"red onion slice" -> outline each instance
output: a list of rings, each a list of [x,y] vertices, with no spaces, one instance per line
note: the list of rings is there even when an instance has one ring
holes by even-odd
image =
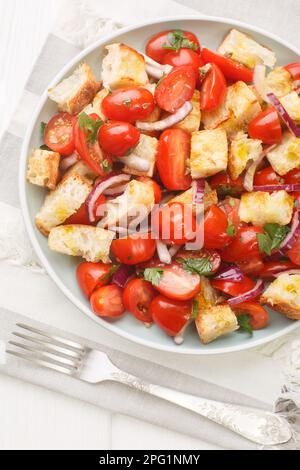
[[[146,64],[154,68],[161,70],[166,74],[170,73],[173,69],[173,67],[167,64],[165,65],[159,63],[154,60],[145,54],[143,53],[140,54],[144,57]]]
[[[146,173],[149,172],[150,168],[150,163],[146,160],[136,155],[132,154],[126,157],[122,157],[118,158],[118,161],[125,164],[125,165],[134,170]]]
[[[257,297],[263,292],[264,288],[264,283],[262,280],[258,280],[254,288],[247,292],[239,296],[228,299],[227,301],[230,305],[234,305],[242,303]]]
[[[89,217],[91,223],[95,222],[96,219],[94,213],[95,205],[100,196],[104,193],[105,190],[112,186],[125,182],[129,182],[130,178],[130,175],[121,174],[116,176],[113,176],[99,183],[94,187],[87,200],[88,213]]]
[[[204,204],[205,188],[205,181],[204,177],[193,182],[193,204]]]
[[[300,137],[300,130],[297,126],[295,122],[288,113],[284,107],[275,95],[274,93],[268,93],[267,96],[272,104],[273,104],[277,111],[288,128],[293,135],[298,138]]]
[[[160,262],[167,264],[171,264],[172,260],[171,256],[168,249],[167,245],[166,245],[159,240],[158,239],[156,243],[157,247],[157,252]]]
[[[122,195],[127,188],[128,184],[124,184],[126,185],[115,186],[117,187],[110,188],[104,191],[104,195],[109,196],[117,196]]]
[[[291,192],[300,191],[300,184],[275,184],[273,185],[269,185],[255,186],[253,187],[253,191],[275,191],[284,190],[288,192]]]
[[[125,265],[121,265],[120,267],[114,274],[111,282],[122,288],[124,288],[129,281],[133,278],[135,274],[135,270],[133,266]]]
[[[277,146],[276,145],[273,145],[266,147],[262,152],[260,156],[255,160],[253,162],[249,167],[245,173],[243,185],[246,191],[250,192],[253,191],[254,178],[256,171],[258,167],[262,162],[265,157],[269,151],[270,151]]]
[[[300,225],[299,212],[295,211],[292,221],[291,229],[281,244],[279,248],[279,250],[281,250],[285,251],[291,248],[296,240],[300,233]]]
[[[300,268],[298,269],[294,269],[290,270],[282,271],[278,273],[274,274],[274,277],[278,278],[280,276],[284,274],[293,275],[300,275]]]
[[[66,171],[78,162],[80,158],[78,154],[77,153],[73,153],[73,154],[63,159],[60,165],[60,170],[64,172]]]
[[[242,271],[238,267],[234,266],[229,266],[221,271],[221,272],[214,277],[214,280],[225,280],[235,282],[242,282],[245,278],[245,277]]]
[[[169,249],[169,253],[172,259],[177,253],[178,253],[181,248],[181,245],[174,245]]]
[[[159,121],[153,122],[149,122],[137,121],[136,126],[139,130],[146,131],[162,131],[171,127],[186,118],[190,114],[193,109],[193,106],[191,102],[187,101],[185,104],[174,113],[168,116],[164,119]]]

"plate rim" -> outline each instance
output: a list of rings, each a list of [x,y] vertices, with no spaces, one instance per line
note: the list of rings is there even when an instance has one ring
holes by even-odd
[[[183,21],[206,21],[244,28],[269,38],[288,48],[300,56],[300,50],[292,44],[273,33],[265,31],[261,28],[244,22],[228,18],[197,14],[198,15],[181,15],[165,17],[160,19],[141,22],[117,30],[104,36],[84,49],[66,64],[56,75],[41,96],[30,121],[27,126],[22,145],[19,166],[18,185],[21,208],[26,230],[36,254],[51,279],[71,303],[96,323],[115,334],[131,342],[148,348],[179,355],[198,356],[210,356],[238,352],[252,349],[266,344],[290,333],[300,326],[297,321],[277,332],[267,337],[252,341],[250,345],[246,343],[238,345],[207,349],[203,348],[197,350],[183,345],[179,347],[170,342],[170,345],[157,344],[147,339],[140,338],[135,334],[124,331],[120,328],[116,327],[114,323],[110,323],[94,315],[89,308],[74,295],[59,278],[47,257],[44,253],[35,234],[27,200],[26,181],[26,171],[30,140],[39,115],[45,105],[48,98],[47,90],[57,84],[66,74],[70,70],[85,57],[95,50],[116,37],[144,27],[170,22]]]

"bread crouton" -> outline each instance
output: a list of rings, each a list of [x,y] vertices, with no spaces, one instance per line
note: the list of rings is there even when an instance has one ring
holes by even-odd
[[[191,133],[195,132],[199,130],[201,121],[200,98],[200,92],[197,90],[195,90],[194,94],[191,101],[193,108],[190,114],[183,120],[173,126],[175,128],[179,128]]]
[[[276,280],[271,283],[262,295],[260,300],[262,304],[266,304],[270,306],[280,313],[281,313],[293,320],[300,320],[300,275],[284,274],[283,272]]]
[[[228,137],[232,138],[240,131],[247,131],[249,122],[260,113],[262,108],[256,95],[251,88],[243,82],[239,81],[228,87],[226,98],[222,104],[216,109],[212,111],[206,111],[202,113],[202,119],[205,129],[209,129],[209,130],[218,128],[226,130]]]
[[[197,330],[201,341],[203,344],[207,344],[217,339],[218,337],[226,335],[235,331],[239,329],[238,321],[236,316],[228,304],[220,304],[222,305],[210,306],[203,308],[199,308],[199,313],[195,321]]]
[[[297,122],[298,123],[300,123],[300,97],[296,91],[292,91],[292,92],[288,94],[281,98],[281,102],[284,107],[293,120]]]
[[[218,53],[219,53],[245,65],[250,68],[254,68],[256,64],[262,63],[268,67],[273,68],[276,62],[276,56],[273,51],[255,41],[252,37],[235,29],[232,29],[218,48]]]
[[[91,191],[92,187],[91,183],[84,178],[77,174],[75,174],[64,177],[55,190],[49,193],[45,200],[44,204],[36,216],[36,226],[46,237],[53,228],[62,224],[81,207],[87,198]]]
[[[149,136],[147,135],[141,134],[139,143],[135,149],[133,150],[132,154],[140,158],[149,162],[150,166],[149,170],[146,172],[136,170],[131,168],[127,166],[124,167],[123,172],[129,174],[139,176],[144,176],[153,177],[156,161],[158,146],[158,140],[154,137]]]
[[[265,81],[266,93],[270,93],[271,92],[275,94],[278,99],[284,96],[293,91],[293,82],[292,78],[290,74],[287,70],[282,67],[277,67],[268,73]]]
[[[51,250],[67,255],[78,257],[81,257],[90,262],[97,262],[110,263],[111,261],[109,257],[111,244],[115,236],[115,233],[95,227],[82,225],[66,225],[52,229],[50,233],[48,243]]]
[[[94,172],[83,160],[80,160],[75,164],[65,173],[65,177],[67,177],[71,175],[79,175],[92,183],[100,176]]]
[[[100,118],[102,121],[106,121],[107,119],[102,110],[102,103],[105,98],[109,95],[110,91],[104,88],[98,92],[94,98],[93,102],[86,107],[83,111],[84,112],[89,115],[92,114],[97,114]]]
[[[149,81],[146,71],[146,65],[144,57],[135,50],[127,45],[115,43],[107,46],[105,48],[108,52],[102,63],[102,76],[104,88],[113,89],[130,86],[141,86],[146,85]]]
[[[262,151],[262,143],[260,140],[252,139],[248,138],[248,135],[243,133],[238,133],[232,141],[230,150],[229,155],[228,167],[230,175],[232,180],[236,180],[243,172],[246,168],[249,161],[254,161],[261,155]]]
[[[285,132],[282,139],[282,143],[277,146],[272,150],[267,153],[267,158],[274,171],[281,176],[283,176],[292,170],[300,166],[300,138],[295,137],[289,132]]]
[[[194,204],[193,203],[193,188],[190,188],[190,189],[180,194],[174,198],[169,201],[169,203],[178,202],[182,204],[193,204],[193,214],[194,213],[196,215],[198,206]],[[217,193],[214,189],[213,191],[207,182],[205,183],[204,204],[204,210],[207,210],[210,206],[218,203],[218,198]]]
[[[72,115],[75,115],[81,112],[93,99],[101,86],[101,83],[97,81],[92,70],[89,65],[83,63],[74,71],[72,75],[65,79],[53,88],[48,90],[49,98],[58,104],[59,111],[67,112]]]
[[[32,154],[29,158],[28,165],[27,178],[29,182],[35,185],[53,190],[55,189],[59,176],[60,154],[55,152],[44,150],[39,149],[35,149]]]
[[[256,226],[263,226],[269,223],[276,223],[283,226],[289,224],[292,218],[294,206],[294,198],[285,191],[283,190],[271,193],[259,191],[258,192],[244,193],[241,197],[241,201],[239,209],[239,217],[242,222],[251,223]]]
[[[128,226],[128,222],[133,220],[139,217],[143,219],[147,217],[153,208],[155,200],[154,195],[154,191],[150,186],[145,183],[140,182],[136,180],[132,180],[128,185],[126,190],[123,195],[111,200],[104,205],[103,208],[105,216],[98,225],[104,228],[112,227],[118,224],[121,226]]]
[[[213,130],[207,130],[194,132],[192,135],[191,146],[191,155],[190,160],[191,174],[193,179],[203,178],[211,176],[221,171],[226,170],[228,162],[228,149],[227,136],[225,131],[221,129],[217,129]]]

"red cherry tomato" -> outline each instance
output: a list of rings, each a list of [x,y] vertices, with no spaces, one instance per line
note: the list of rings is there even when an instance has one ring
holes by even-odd
[[[262,268],[259,273],[259,276],[264,279],[268,279],[271,280],[276,276],[274,275],[287,270],[298,269],[298,266],[292,262],[288,260],[280,261],[281,260],[277,261],[273,261],[267,262],[264,263]]]
[[[127,238],[120,239],[112,241],[112,249],[113,253],[118,260],[122,263],[128,265],[133,265],[145,262],[150,260],[154,255],[156,248],[156,244],[155,240],[152,240],[150,235],[146,235],[141,236],[137,235],[133,235]]]
[[[251,138],[261,140],[263,143],[272,145],[273,144],[280,144],[282,140],[282,131],[280,122],[278,114],[275,108],[271,107],[263,111],[250,122],[248,127],[248,131]]]
[[[103,100],[102,105],[102,110],[106,117],[109,119],[117,121],[133,122],[139,120],[144,120],[153,112],[155,105],[152,93],[146,89],[141,87],[127,87],[125,88],[121,88],[114,91]]]
[[[295,168],[297,169],[292,170],[284,176],[284,182],[288,184],[299,184],[300,182],[300,168]],[[300,203],[300,191],[296,191],[292,193],[291,193],[295,199],[298,199]]]
[[[177,300],[189,300],[196,296],[199,292],[200,288],[200,278],[197,274],[193,274],[187,271],[180,265],[176,263],[171,264],[162,268],[163,272],[162,276],[160,280],[159,285],[155,286],[158,291],[163,295],[169,298]]]
[[[300,266],[300,236],[298,236],[293,243],[292,248],[289,249],[286,254],[288,257],[295,265]]]
[[[169,240],[178,245],[182,245],[196,238],[196,218],[194,217],[192,209],[189,205],[176,202],[172,202],[162,207],[154,214],[153,221],[153,232],[162,240]]]
[[[219,208],[224,212],[227,217],[228,224],[234,226],[237,231],[241,223],[239,215],[240,200],[236,198],[231,197],[227,197],[219,204]]]
[[[199,76],[199,68],[203,66],[204,63],[200,55],[196,52],[190,49],[183,48],[178,51],[173,51],[169,52],[164,56],[163,60],[163,64],[167,64],[174,67],[185,66],[192,66],[196,74],[196,78],[200,77]]]
[[[64,223],[64,225],[95,225],[102,218],[98,216],[97,215],[97,211],[100,206],[105,204],[106,202],[106,198],[102,193],[98,199],[94,207],[94,209],[95,223],[91,223],[89,217],[88,211],[88,207],[86,202],[84,202],[77,212],[68,218]]]
[[[73,132],[73,117],[67,113],[60,113],[52,118],[47,125],[45,129],[44,138],[45,143],[52,151],[57,152],[64,156],[68,156],[72,154],[75,150],[75,146]]]
[[[261,170],[257,171],[254,177],[254,185],[257,186],[272,185],[276,185],[280,184],[280,178],[275,172],[271,166],[269,166]]]
[[[204,247],[208,249],[218,249],[222,248],[228,244],[233,239],[228,235],[227,231],[229,223],[227,218],[224,212],[216,205],[212,205],[205,214],[204,219]],[[202,228],[203,230],[203,223]]]
[[[220,173],[213,176],[210,180],[210,185],[212,189],[217,190],[219,197],[230,196],[234,197],[236,196],[240,196],[244,190],[243,183],[243,177],[239,177],[233,181],[227,173]]]
[[[163,184],[168,190],[183,191],[188,189],[191,187],[192,181],[191,176],[186,174],[187,166],[187,162],[190,156],[190,141],[191,139],[189,134],[183,130],[179,129],[169,129],[163,132],[159,140],[158,153],[156,162],[158,171]]]
[[[155,204],[159,204],[161,202],[162,196],[162,191],[160,187],[152,178],[148,177],[139,177],[137,180],[146,184],[150,187],[151,187],[154,192],[154,194]]]
[[[188,66],[175,67],[172,72],[165,76],[156,88],[155,95],[155,99],[159,107],[170,113],[175,113],[186,101],[190,101],[192,99],[196,86],[196,79],[193,67]]]
[[[120,157],[124,156],[134,148],[138,143],[140,139],[140,134],[139,130],[129,123],[117,121],[104,124],[99,130],[98,139],[100,145],[103,150],[110,155]]]
[[[78,124],[78,119],[74,119],[73,130],[74,133],[75,147],[77,151],[80,156],[87,164],[93,171],[101,176],[105,176],[108,172],[111,165],[111,159],[108,157],[104,157],[103,153],[98,142],[97,138],[95,142],[90,142],[88,133],[83,129],[80,128]],[[95,121],[101,119],[95,114],[91,114],[89,117]]]
[[[134,279],[128,283],[124,291],[123,296],[123,302],[126,309],[131,313],[140,321],[147,323],[152,323],[152,317],[149,313],[149,308],[152,301],[157,295],[156,291],[150,283],[141,279]]]
[[[191,319],[192,303],[191,301],[185,302],[181,301],[171,300],[163,296],[158,296],[152,301],[150,305],[149,312],[156,324],[172,337],[174,337],[180,334]]]
[[[210,65],[210,69],[205,76],[202,82],[201,89],[200,102],[200,106],[201,110],[210,111],[217,108],[223,102],[226,95],[227,87],[226,81],[224,75],[218,66],[212,63]]]
[[[284,67],[291,75],[294,80],[300,80],[300,62],[295,62],[297,63],[291,63]]]
[[[247,277],[245,277],[243,281],[239,282],[235,282],[222,280],[212,280],[211,283],[214,288],[219,290],[224,293],[233,297],[235,297],[243,294],[251,290],[255,287],[256,283],[251,279]]]
[[[201,259],[205,258],[209,260],[211,267],[212,274],[216,273],[219,269],[221,265],[221,257],[219,253],[213,250],[206,250],[204,249],[200,251],[187,251],[183,250],[179,251],[177,255],[176,254],[176,259]]]
[[[80,287],[85,296],[89,299],[96,288],[102,287],[109,284],[113,271],[114,265],[110,264],[83,262],[77,268],[77,280]]]
[[[258,302],[248,301],[232,307],[237,316],[240,315],[250,315],[250,324],[253,330],[259,330],[264,328],[268,325],[269,321],[269,314],[265,308],[261,306]]]
[[[164,58],[170,51],[170,46],[172,46],[174,39],[174,33],[178,35],[178,30],[169,30],[158,33],[151,37],[146,46],[146,54],[151,58],[159,63],[163,63]],[[195,45],[194,48],[195,52],[199,54],[200,52],[200,46],[199,42],[197,38],[193,33],[186,31],[182,31],[183,39],[186,39]]]
[[[220,68],[227,80],[231,81],[229,82],[243,81],[250,84],[253,80],[253,70],[246,67],[244,65],[229,58],[216,53],[204,48],[202,51],[202,57],[205,63],[214,63]]]
[[[224,261],[229,262],[246,261],[252,258],[260,258],[260,252],[258,243],[257,234],[263,233],[263,229],[259,227],[250,226],[246,226],[239,229],[236,236],[233,240],[231,244],[221,252],[221,256]]]
[[[122,316],[125,312],[125,308],[123,302],[123,293],[121,288],[115,285],[109,285],[96,289],[93,293],[90,300],[92,309],[97,316],[107,318],[117,318]]]
[[[236,263],[243,273],[255,276],[260,276],[261,272],[264,267],[264,263],[261,257],[255,257],[245,261],[241,261]]]

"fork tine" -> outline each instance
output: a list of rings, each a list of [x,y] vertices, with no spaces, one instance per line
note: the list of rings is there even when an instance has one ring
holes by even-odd
[[[80,352],[84,353],[85,351],[85,347],[78,343],[57,336],[51,335],[41,330],[39,330],[28,325],[24,324],[18,323],[17,326],[18,327],[41,336],[45,338],[50,339],[53,344],[64,347],[68,349],[71,349],[76,352]]]
[[[71,358],[78,359],[82,359],[83,354],[80,352],[75,352],[69,349],[64,348],[56,345],[46,339],[42,339],[32,336],[22,334],[17,332],[13,332],[12,335],[22,339],[38,345],[43,348],[43,350],[50,353],[53,352],[59,353],[61,357],[63,357],[67,359]]]
[[[49,361],[45,361],[29,355],[28,354],[24,354],[11,350],[7,350],[6,353],[22,359],[26,360],[35,364],[55,371],[66,375],[73,376],[75,371],[74,370],[70,370],[64,367],[53,364]]]

